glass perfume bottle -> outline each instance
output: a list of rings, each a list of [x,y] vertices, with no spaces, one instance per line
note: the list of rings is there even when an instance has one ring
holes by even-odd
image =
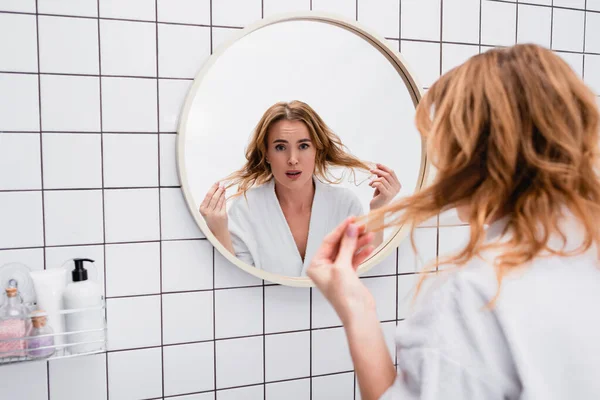
[[[28,324],[27,323],[27,309],[23,304],[18,292],[16,285],[16,281],[12,280],[9,283],[9,287],[5,289],[7,296],[0,310],[0,357],[12,357],[25,356],[25,340],[21,338],[26,336]]]
[[[55,353],[53,330],[47,324],[47,319],[43,310],[36,310],[32,315],[31,321],[32,327],[28,334],[27,345],[27,354],[33,358],[44,358],[49,357]]]

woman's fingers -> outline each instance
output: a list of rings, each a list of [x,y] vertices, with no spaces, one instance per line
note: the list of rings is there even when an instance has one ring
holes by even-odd
[[[352,264],[354,269],[356,270],[360,264],[362,264],[373,252],[375,248],[374,246],[370,245],[368,245],[368,246],[362,249],[359,253],[354,256]]]
[[[209,188],[209,189],[203,201],[200,206],[201,210],[207,208],[214,194],[218,189],[220,184],[216,183]]]
[[[335,260],[335,264],[340,267],[344,267],[351,264],[355,253],[357,249],[357,245],[359,232],[359,226],[355,224],[349,224],[341,240],[340,246]]]
[[[224,210],[226,195],[225,197],[225,192],[224,190],[221,194],[220,198],[219,196],[218,202],[216,206],[216,210],[220,211]]]
[[[219,201],[220,197],[224,194],[224,188],[220,186],[219,186],[215,193],[213,195],[208,206],[209,211],[210,210],[215,210]]]

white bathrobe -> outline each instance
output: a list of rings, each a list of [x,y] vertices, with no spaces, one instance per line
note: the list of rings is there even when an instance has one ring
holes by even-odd
[[[305,260],[301,256],[275,193],[275,184],[273,179],[267,183],[249,190],[246,194],[234,199],[228,211],[230,233],[236,255],[241,260],[260,269],[273,273],[294,277],[305,276],[307,268],[325,236],[329,233],[347,217],[363,215],[363,208],[357,196],[348,189],[325,184],[315,179],[315,191],[310,220]]]

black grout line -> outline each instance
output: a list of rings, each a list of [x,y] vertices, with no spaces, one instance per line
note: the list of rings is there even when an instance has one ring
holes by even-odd
[[[583,51],[584,51],[582,63],[582,80],[586,79],[585,78],[585,62],[586,56],[585,52],[586,48],[587,25],[587,19],[588,15],[587,11],[586,11],[584,15],[584,23],[583,44]],[[584,5],[584,6],[587,10],[587,2],[589,0],[585,0]]]
[[[28,131],[10,130],[5,131],[0,131],[0,133],[30,134],[40,133],[53,134],[67,134],[90,135],[110,134],[121,135],[155,135],[159,134],[166,135],[176,135],[178,132],[154,132],[140,131],[136,132],[126,131],[106,131],[102,132],[98,131],[45,131]]]
[[[553,4],[554,0],[551,0],[551,21],[550,40],[550,44],[549,48],[552,49],[553,47],[553,36],[554,18],[554,8]]]
[[[159,285],[159,290],[161,293],[160,300],[160,317],[161,365],[161,396],[165,397],[165,378],[164,355],[164,317],[163,288],[163,252],[162,229],[162,208],[161,189],[158,192],[158,208],[159,238],[161,239],[159,242],[159,274],[160,278]],[[155,60],[156,66],[156,88],[157,92],[156,103],[156,113],[157,131],[160,131],[160,87],[158,78],[159,74],[159,24],[155,21],[155,40],[156,56]],[[160,186],[161,180],[160,174],[161,170],[161,165],[160,158],[161,154],[160,141],[160,133],[157,137],[157,181]],[[158,22],[158,0],[155,0],[155,18]]]
[[[42,232],[43,254],[43,268],[47,270],[46,255],[46,229],[45,206],[44,184],[43,153],[43,136],[40,132],[39,136],[40,164],[40,179],[41,197],[42,219]],[[36,39],[37,70],[38,96],[38,122],[40,131],[42,130],[42,112],[41,89],[40,62],[40,40],[39,27],[38,4],[38,0],[35,0]],[[51,389],[50,368],[50,362],[48,359],[45,364],[46,368],[47,392],[48,400],[50,400]]]
[[[91,188],[86,187],[78,188],[55,188],[33,189],[0,189],[0,193],[8,193],[31,192],[63,192],[86,191],[96,191],[107,190],[111,191],[124,190],[138,190],[161,189],[181,189],[181,186],[150,186],[128,187],[116,187],[107,186],[103,187],[99,187]]]
[[[516,0],[515,5],[516,22],[515,23],[515,38],[514,42],[515,44],[518,43],[518,33],[519,15],[519,2],[520,1]]]
[[[444,6],[444,0],[440,0],[440,21],[439,38],[439,42],[431,41],[434,43],[439,43],[439,51],[440,55],[439,66],[439,76],[442,76],[443,72],[443,40],[442,42],[443,36],[443,28]]]
[[[102,100],[103,102],[102,91],[102,78],[98,79],[99,91],[99,104],[100,132],[101,154],[101,175],[102,197],[103,233],[104,281],[104,297],[106,300],[107,294],[107,286],[108,282],[107,277],[107,266],[108,266],[106,254],[106,229],[105,196],[105,184],[104,171],[105,159],[104,154],[103,113]],[[99,75],[102,75],[101,40],[101,25],[98,20],[97,25],[98,56]],[[110,399],[109,381],[109,362],[108,351],[105,354],[106,381],[107,399],[108,400]],[[105,314],[105,319],[108,326],[108,303],[106,303]],[[100,15],[100,0],[97,0],[97,7],[98,15]]]
[[[478,48],[480,54],[481,52],[482,46],[481,41],[482,43],[482,16],[483,0],[480,0],[479,3],[479,21],[478,40]]]

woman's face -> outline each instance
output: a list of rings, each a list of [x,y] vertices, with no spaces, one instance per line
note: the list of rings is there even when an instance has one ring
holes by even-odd
[[[267,159],[271,167],[272,172],[277,183],[291,189],[299,189],[312,182],[312,178],[315,167],[315,162],[316,150],[312,142],[308,128],[302,121],[294,121],[282,120],[273,124],[268,131],[267,140]]]

